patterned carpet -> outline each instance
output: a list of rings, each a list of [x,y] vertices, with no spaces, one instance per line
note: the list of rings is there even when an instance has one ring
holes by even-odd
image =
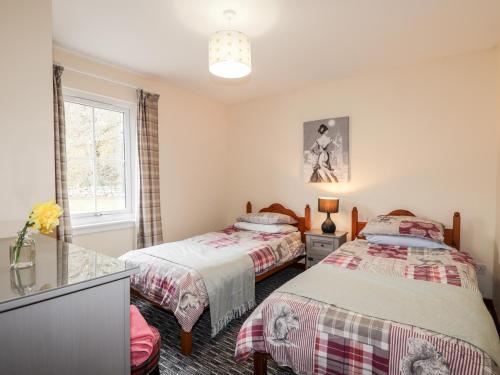
[[[165,375],[174,375],[209,374],[220,375],[229,374],[233,375],[246,374],[253,374],[253,363],[251,359],[243,363],[236,363],[233,356],[236,338],[241,326],[250,313],[238,319],[234,320],[221,332],[214,339],[210,338],[210,321],[209,310],[205,311],[195,326],[193,332],[193,355],[185,358],[180,352],[179,326],[174,316],[168,312],[158,309],[142,299],[131,296],[131,302],[137,306],[148,322],[160,331],[162,339],[160,366],[160,374]],[[288,268],[258,283],[256,287],[256,298],[259,305],[269,294],[287,281],[299,274],[299,270],[292,268]],[[293,374],[289,370],[277,367],[273,361],[268,361],[268,374]]]

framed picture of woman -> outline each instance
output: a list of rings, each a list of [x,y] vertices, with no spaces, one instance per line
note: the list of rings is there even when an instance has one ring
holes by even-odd
[[[347,182],[349,179],[349,117],[340,117],[304,122],[304,178],[306,183],[332,183]]]

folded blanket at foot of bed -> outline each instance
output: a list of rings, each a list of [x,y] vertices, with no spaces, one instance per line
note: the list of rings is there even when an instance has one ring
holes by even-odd
[[[211,326],[212,337],[225,327],[231,320],[240,316],[255,306],[255,280],[254,265],[252,259],[247,253],[256,244],[250,242],[240,245],[235,244],[230,247],[222,248],[216,248],[197,242],[196,237],[187,240],[163,244],[137,251],[171,262],[194,269],[201,275],[207,291],[210,306]],[[199,304],[197,295],[184,293],[179,304],[180,308]]]
[[[288,282],[277,290],[278,292],[292,294],[336,306],[357,313],[399,323],[415,326],[468,342],[485,352],[498,363],[500,363],[500,352],[499,337],[492,319],[483,302],[481,294],[476,291],[451,285],[399,278],[334,267],[327,264],[319,264]],[[318,288],[318,285],[331,285],[331,288]]]
[[[254,352],[268,353],[280,365],[290,367],[298,374],[357,373],[371,373],[379,375],[414,374],[445,374],[480,375],[500,373],[495,363],[500,360],[499,339],[493,322],[485,307],[479,290],[472,260],[465,252],[408,248],[376,245],[358,240],[345,245],[326,259],[272,293],[262,304],[255,309],[243,325],[238,336],[235,354],[236,360],[245,360]]]

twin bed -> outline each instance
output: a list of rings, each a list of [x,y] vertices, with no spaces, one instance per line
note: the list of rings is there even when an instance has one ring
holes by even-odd
[[[304,232],[310,229],[310,207],[306,205],[303,217],[276,202],[268,207],[261,209],[259,213],[273,213],[285,215],[293,220],[297,231],[281,233],[268,233],[238,229],[233,226],[217,232],[208,233],[181,241],[129,252],[122,256],[122,260],[139,267],[139,272],[131,277],[132,293],[137,294],[163,309],[172,312],[179,322],[181,335],[181,352],[185,355],[190,355],[192,351],[192,329],[211,300],[215,300],[220,296],[214,295],[211,299],[207,289],[207,279],[216,274],[212,279],[217,279],[217,272],[226,274],[226,279],[232,278],[227,273],[232,270],[237,271],[242,259],[251,259],[252,285],[287,267],[293,265],[304,258]],[[218,327],[213,327],[212,334],[217,333],[229,320],[238,316],[254,306],[250,303],[223,317]],[[187,253],[185,259],[163,257],[165,253],[175,254],[182,253],[191,248],[194,250]],[[199,256],[202,252],[206,257],[193,264],[192,256]],[[214,286],[214,294],[223,293],[223,287]],[[248,202],[246,208],[247,215],[252,212],[252,204]],[[233,279],[238,278],[238,274],[234,273]],[[246,272],[243,266],[239,271]],[[253,286],[246,285],[249,290]],[[237,259],[232,256],[235,252]]]
[[[500,345],[494,324],[485,307],[478,287],[473,259],[460,249],[460,214],[454,213],[452,229],[443,229],[443,247],[450,245],[447,249],[383,245],[366,241],[359,233],[368,223],[358,221],[358,213],[355,207],[352,214],[352,242],[348,242],[321,262],[279,288],[255,309],[243,325],[238,336],[235,355],[237,360],[242,361],[253,355],[255,375],[266,375],[268,358],[272,358],[278,365],[288,367],[298,374],[479,374],[499,373],[496,364],[500,359]],[[435,234],[433,223],[412,222],[414,214],[405,210],[397,210],[381,217],[381,222],[377,225],[393,230],[394,225],[402,232]]]
[[[484,305],[478,287],[474,264],[470,256],[460,250],[460,214],[454,213],[452,228],[439,228],[440,224],[419,219],[407,210],[397,210],[385,215],[371,227],[431,238],[431,245],[440,241],[445,248],[415,247],[374,243],[376,236],[366,240],[362,235],[367,223],[358,221],[358,210],[354,208],[352,214],[352,242],[347,243],[316,265],[279,288],[254,310],[243,325],[237,339],[235,357],[239,362],[254,356],[254,374],[265,375],[269,358],[299,374],[497,374],[500,357],[500,348],[495,327]],[[236,302],[231,313],[213,316],[212,310],[221,310],[217,298],[228,293],[226,285],[209,286],[220,282],[211,274],[227,270],[231,288],[244,285],[233,294],[254,292],[255,283],[304,258],[304,231],[310,229],[310,209],[307,205],[303,218],[278,203],[259,211],[287,215],[293,219],[298,231],[275,233],[242,230],[232,227],[172,244],[126,253],[123,259],[139,266],[140,270],[131,280],[132,288],[146,299],[174,313],[181,327],[181,352],[187,355],[191,353],[191,329],[210,302],[213,336],[229,321],[254,307],[249,298]],[[194,267],[189,267],[186,260],[201,253],[216,260],[201,259],[193,261]],[[252,285],[240,275],[249,274],[251,266]],[[184,256],[163,256],[166,252],[173,254],[187,252]],[[253,211],[249,202],[247,212]],[[231,258],[227,254],[239,254]],[[251,263],[245,266],[243,259]]]

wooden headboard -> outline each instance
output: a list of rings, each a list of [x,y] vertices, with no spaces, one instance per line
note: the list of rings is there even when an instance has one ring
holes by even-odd
[[[306,204],[304,215],[303,217],[299,216],[293,211],[289,209],[278,203],[272,203],[269,207],[263,208],[258,212],[268,212],[279,213],[287,215],[293,218],[297,221],[296,225],[301,233],[302,241],[305,242],[305,232],[311,229],[311,213],[310,206]],[[251,202],[247,202],[246,209],[246,213],[252,213],[252,206]]]
[[[455,248],[458,250],[460,249],[460,232],[461,218],[459,212],[455,212],[453,216],[453,224],[451,229],[447,228],[444,229],[444,241],[446,244]],[[358,221],[358,211],[355,206],[352,211],[352,228],[351,232],[352,240],[355,240],[356,238],[360,238],[359,233],[365,226],[368,222],[362,222]],[[415,216],[412,212],[407,210],[402,209],[398,209],[386,214],[392,216]]]

